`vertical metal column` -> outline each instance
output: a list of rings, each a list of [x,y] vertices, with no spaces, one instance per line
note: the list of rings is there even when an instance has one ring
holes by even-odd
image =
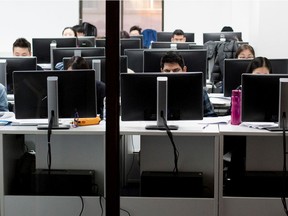
[[[120,216],[120,178],[119,151],[120,147],[119,134],[119,89],[120,61],[119,63],[120,55],[120,22],[119,24],[120,16],[120,0],[106,0],[106,216]]]

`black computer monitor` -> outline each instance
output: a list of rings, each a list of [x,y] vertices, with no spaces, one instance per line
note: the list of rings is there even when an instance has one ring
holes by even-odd
[[[128,62],[128,68],[132,70],[137,73],[139,72],[143,72],[143,61],[144,49],[125,49],[124,54],[125,55],[127,56]]]
[[[279,78],[288,78],[288,74],[278,74],[260,75],[246,74],[242,74],[242,122],[278,122],[279,96]]]
[[[124,50],[127,49],[141,49],[139,48],[143,47],[141,40],[138,38],[134,38],[130,37],[132,38],[124,38],[120,39],[120,49],[121,55],[124,55]],[[96,39],[96,47],[106,47],[106,39]]]
[[[237,39],[241,41],[242,41],[242,32],[216,32],[214,33],[203,33],[203,44],[207,42],[208,41],[220,41],[220,35],[225,35],[226,42],[227,41],[228,41]]]
[[[1,70],[0,74],[1,73],[1,82],[5,87],[6,85],[7,93],[8,94],[13,94],[13,82],[12,75],[14,71],[32,70],[36,70],[37,68],[37,58],[35,57],[0,57],[0,59],[6,60],[6,70],[2,72]],[[6,72],[6,76],[5,74],[2,74]]]
[[[59,114],[59,118],[74,118],[76,110],[80,117],[96,117],[97,112],[96,107],[96,93],[95,74],[94,70],[74,70],[70,71],[18,71],[13,73],[14,89],[14,99],[15,115],[16,119],[23,119],[48,118],[47,111],[47,76],[58,76],[58,92]]]
[[[101,67],[100,65],[101,71],[101,81],[105,83],[106,81],[106,57],[104,56],[94,56],[92,57],[83,57],[87,62],[88,63],[90,68],[93,68],[93,60],[99,59],[100,61]],[[120,56],[120,65],[121,73],[127,73],[128,69],[128,60],[127,56],[123,55],[125,56]],[[68,57],[64,57],[63,60],[64,65],[64,69],[67,70],[67,64],[70,58]]]
[[[157,84],[157,76],[168,77],[168,114],[167,116],[168,120],[199,120],[203,118],[203,94],[202,73],[190,73],[133,73],[121,74],[121,117],[123,121],[145,121],[156,120]]]
[[[62,37],[60,38],[32,38],[32,45],[33,55],[37,57],[37,62],[41,64],[43,63],[48,64],[46,63],[51,63],[50,56],[50,45],[52,42],[56,42],[58,48],[61,47],[76,47],[77,45],[77,41],[76,37]]]
[[[144,45],[143,40],[144,42],[143,35],[132,35],[134,36],[130,36],[130,38],[136,38],[140,39],[141,43],[141,47],[139,48],[143,48]]]
[[[55,65],[60,62],[62,62],[64,57],[81,56],[81,57],[98,56],[105,56],[105,48],[103,47],[79,47],[77,48],[59,48],[53,49],[53,68],[55,68]]]
[[[232,91],[241,85],[241,77],[242,73],[245,73],[248,66],[251,60],[247,59],[226,59],[224,60],[223,81],[223,92],[225,97],[230,97],[232,93]],[[275,74],[288,74],[288,59],[268,59],[271,63],[272,67],[272,73]]]
[[[178,49],[188,49],[190,48],[190,44],[196,44],[193,42],[177,42],[179,43],[171,42],[161,42],[155,41],[157,42],[152,41],[154,42],[151,42],[151,48],[154,49],[156,48],[165,49],[173,48]]]
[[[207,62],[207,51],[206,49],[202,49],[196,50],[188,49],[190,50],[177,50],[178,53],[184,58],[185,64],[187,67],[187,71],[190,72],[203,72],[203,83],[204,87],[206,84]],[[161,71],[160,66],[161,57],[165,55],[167,51],[171,51],[171,49],[153,49],[149,50],[144,50],[143,71],[146,72],[159,72]]]
[[[233,90],[237,88],[241,85],[241,75],[246,72],[247,67],[251,61],[251,59],[225,59],[224,61],[223,80],[223,92],[225,97],[231,97],[232,93],[232,89]]]
[[[95,47],[95,37],[93,36],[78,36],[77,39],[77,43],[78,47]]]
[[[157,32],[157,41],[169,42],[170,41],[171,43],[171,37],[173,36],[173,32]],[[195,38],[194,40],[194,33],[184,33],[184,35],[186,38],[186,42],[194,42]]]

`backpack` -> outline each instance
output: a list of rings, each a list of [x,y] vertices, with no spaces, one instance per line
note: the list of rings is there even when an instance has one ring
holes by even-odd
[[[157,31],[153,29],[146,29],[142,31],[143,39],[143,47],[145,48],[149,48],[151,44],[152,41],[157,41]]]

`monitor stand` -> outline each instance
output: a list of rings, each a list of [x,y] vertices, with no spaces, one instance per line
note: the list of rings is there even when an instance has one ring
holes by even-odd
[[[47,87],[48,111],[48,121],[49,123],[52,119],[52,124],[51,126],[48,122],[48,125],[39,125],[38,124],[37,129],[41,130],[60,129],[69,129],[70,127],[70,125],[63,125],[59,124],[59,120],[58,105],[58,77],[51,76],[53,77],[47,77]]]
[[[166,77],[157,77],[157,111],[156,109],[157,115],[157,124],[155,125],[147,125],[145,128],[145,129],[150,130],[166,130],[167,128],[166,124],[167,116],[167,108],[168,88],[168,78]],[[178,126],[174,125],[168,125],[168,129],[173,130],[177,130],[178,128]]]

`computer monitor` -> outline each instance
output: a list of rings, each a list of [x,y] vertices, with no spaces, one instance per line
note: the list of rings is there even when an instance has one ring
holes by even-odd
[[[203,33],[203,44],[207,42],[208,41],[220,41],[220,35],[225,35],[225,37],[226,41],[238,39],[238,40],[242,41],[242,32],[217,32],[213,33]]]
[[[133,73],[121,74],[121,119],[124,121],[156,121],[157,83],[157,77],[168,77],[168,114],[167,116],[168,120],[199,120],[203,118],[203,92],[202,73],[188,73]]]
[[[242,74],[242,122],[278,122],[279,102],[279,78],[288,78],[288,74],[278,74],[260,75],[246,74]]]
[[[37,68],[37,58],[35,57],[0,57],[0,59],[5,60],[6,60],[6,66],[5,71],[0,71],[3,80],[0,81],[5,87],[6,85],[7,93],[8,94],[13,94],[13,82],[12,75],[14,71],[32,70],[36,70]],[[6,72],[6,76],[2,74]],[[2,67],[1,67],[2,69],[4,68]]]
[[[15,115],[16,119],[29,119],[48,118],[47,111],[47,77],[52,76],[58,76],[58,92],[59,114],[59,118],[74,118],[77,111],[80,117],[96,117],[97,112],[96,107],[96,93],[95,74],[94,70],[73,70],[71,71],[17,71],[13,73],[14,87],[14,99]]]
[[[132,38],[124,38],[120,39],[120,49],[121,55],[124,55],[124,50],[127,49],[139,49],[143,47],[141,40],[138,38],[134,38],[130,37]],[[106,39],[96,39],[96,47],[106,47]]]
[[[157,41],[169,42],[170,41],[171,43],[171,38],[173,34],[173,32],[157,32]],[[186,38],[186,42],[194,42],[194,33],[187,33],[185,32],[184,34]]]
[[[188,49],[190,50],[177,50],[178,53],[184,58],[185,64],[187,67],[187,71],[190,72],[203,72],[203,83],[204,87],[206,84],[207,62],[207,51],[206,49],[192,50]],[[159,72],[161,71],[160,66],[161,57],[165,55],[168,51],[171,51],[171,49],[152,49],[150,50],[144,50],[143,70],[145,73],[148,72]]]
[[[77,43],[78,47],[95,47],[95,37],[93,36],[78,36],[77,39]]]
[[[50,45],[52,42],[56,42],[58,48],[61,47],[76,47],[77,45],[77,41],[76,37],[62,37],[60,38],[32,38],[32,49],[33,55],[37,57],[37,62],[41,64],[45,63],[46,64],[50,63],[51,62],[50,55]]]
[[[241,75],[246,72],[247,67],[251,61],[251,59],[226,59],[224,60],[223,79],[223,92],[225,97],[231,97],[232,93],[232,89],[233,90],[237,88],[241,85]]]
[[[241,85],[241,77],[242,73],[245,73],[248,66],[251,60],[252,59],[226,59],[224,60],[223,81],[223,92],[225,97],[230,97],[232,93],[232,91]],[[272,67],[272,73],[275,74],[288,74],[288,59],[268,59],[271,63]]]
[[[130,38],[136,38],[140,39],[141,43],[141,47],[139,48],[143,48],[144,44],[143,45],[144,38],[143,40],[143,35],[132,35],[134,36],[130,36]]]
[[[91,68],[92,70],[93,66],[92,64],[93,60],[98,59],[101,61],[101,68],[100,66],[101,72],[101,81],[105,83],[106,81],[106,57],[104,56],[95,56],[91,57],[83,57],[87,62],[88,63],[90,68]],[[128,69],[128,61],[127,56],[123,55],[125,56],[120,56],[120,65],[121,73],[127,73]],[[67,64],[70,58],[68,57],[64,57],[63,60],[64,65],[64,69],[67,70]]]
[[[137,73],[140,72],[142,73],[143,71],[143,63],[144,49],[125,49],[124,54],[125,55],[127,56],[128,62],[128,68],[132,70]]]
[[[105,48],[103,47],[79,47],[77,48],[57,48],[53,49],[53,68],[55,68],[55,65],[60,62],[62,62],[64,57],[81,56],[81,57],[98,56],[105,56]]]
[[[196,44],[193,42],[181,42],[177,43],[173,42],[161,42],[155,41],[157,42],[152,41],[154,42],[151,42],[151,48],[153,49],[157,48],[164,49],[170,49],[168,48],[177,49],[189,49],[191,43],[192,44]]]

